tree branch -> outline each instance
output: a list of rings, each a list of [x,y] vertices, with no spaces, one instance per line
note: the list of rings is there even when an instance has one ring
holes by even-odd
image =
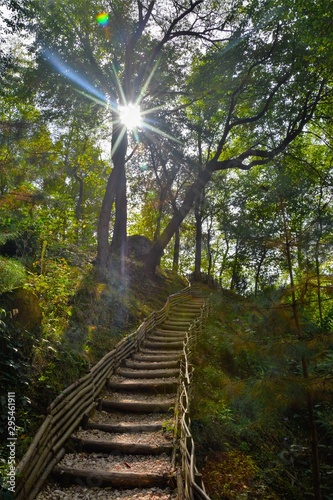
[[[151,53],[151,55],[146,65],[139,74],[137,78],[137,86],[140,87],[145,77],[145,75],[151,71],[161,52],[164,46],[171,40],[171,36],[174,29],[184,18],[194,11],[196,7],[204,2],[204,0],[198,0],[191,3],[190,7],[180,14],[175,18],[174,18],[162,39],[154,48]]]
[[[303,107],[299,114],[289,126],[285,137],[281,140],[280,144],[271,150],[250,148],[235,158],[219,161],[217,153],[207,166],[208,169],[214,171],[222,170],[232,168],[238,168],[244,170],[250,170],[253,166],[266,164],[270,161],[277,155],[286,149],[291,142],[299,135],[302,133],[305,126],[311,119],[322,94],[324,87],[324,83],[322,80],[315,98],[310,100],[313,93],[309,92]],[[252,162],[246,163],[243,162],[249,158],[253,158]]]

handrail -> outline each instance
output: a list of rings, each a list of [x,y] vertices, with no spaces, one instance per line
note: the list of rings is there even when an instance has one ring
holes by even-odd
[[[137,330],[120,341],[113,350],[108,353],[84,376],[62,391],[48,407],[48,414],[34,438],[30,446],[17,467],[16,487],[15,498],[19,500],[34,500],[56,463],[60,460],[64,453],[64,446],[65,442],[84,417],[96,406],[95,400],[103,388],[108,378],[129,354],[137,352],[147,333],[168,317],[171,306],[191,295],[191,289],[188,287],[183,290],[170,296],[161,310],[152,312],[147,319],[139,326]]]
[[[192,351],[196,344],[196,340],[202,329],[208,313],[208,302],[205,302],[201,310],[200,316],[191,324],[186,336],[183,347],[183,355],[181,365],[180,382],[179,401],[178,405],[179,411],[178,424],[180,432],[180,448],[182,464],[182,489],[181,496],[186,500],[211,500],[205,490],[201,475],[199,474],[195,464],[195,447],[193,438],[190,430],[191,422],[189,415],[190,403],[190,387],[193,371],[189,361]]]

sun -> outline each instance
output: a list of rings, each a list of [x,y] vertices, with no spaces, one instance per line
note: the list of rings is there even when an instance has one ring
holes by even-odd
[[[140,106],[132,103],[128,103],[128,104],[119,108],[120,121],[128,130],[132,130],[137,128],[141,126],[143,121]]]

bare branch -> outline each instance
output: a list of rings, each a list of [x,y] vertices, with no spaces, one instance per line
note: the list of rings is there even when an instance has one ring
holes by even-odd
[[[152,0],[149,5],[146,13],[144,17],[143,12],[143,6],[142,1],[138,0],[138,4],[139,18],[138,26],[132,37],[130,44],[133,47],[142,35],[143,32],[147,25],[152,14],[152,12],[156,2],[156,0]]]
[[[137,84],[140,86],[145,77],[145,75],[151,71],[153,66],[158,58],[164,46],[173,38],[172,35],[174,28],[185,18],[191,13],[193,12],[198,5],[202,4],[204,0],[198,0],[191,3],[190,7],[173,19],[170,25],[162,39],[154,48],[148,61],[146,65],[138,76],[137,80]]]

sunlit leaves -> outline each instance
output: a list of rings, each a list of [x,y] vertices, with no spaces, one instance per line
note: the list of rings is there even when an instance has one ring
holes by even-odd
[[[8,259],[0,257],[0,293],[12,290],[22,285],[26,279],[26,275],[24,266],[19,262],[12,259]]]

